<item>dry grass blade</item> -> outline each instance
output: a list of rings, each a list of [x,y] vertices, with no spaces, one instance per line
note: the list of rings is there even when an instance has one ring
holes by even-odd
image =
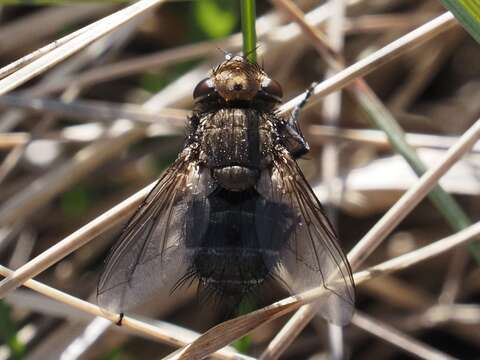
[[[27,133],[19,132],[15,132],[17,133],[0,133],[0,150],[10,149],[16,147],[16,146],[24,144],[30,140],[30,135]]]
[[[112,157],[117,156],[118,152],[125,148],[130,144],[143,137],[145,129],[141,127],[133,127],[129,123],[129,129],[125,130],[120,134],[109,139],[102,140],[96,143],[90,145],[81,150],[69,161],[63,164],[56,169],[37,179],[21,192],[11,198],[0,207],[0,225],[5,226],[10,225],[20,218],[26,218],[43,205],[54,196],[70,186],[74,182],[86,175],[93,169],[99,166]]]
[[[365,235],[348,255],[349,260],[353,268],[357,268],[366,258],[381,242],[386,236],[428,193],[436,184],[442,175],[462,156],[467,152],[480,137],[480,118],[475,123],[448,152],[442,161],[422,176],[415,186],[405,193],[401,198],[381,220]],[[249,322],[257,324],[257,317],[263,317],[262,309],[252,313],[228,322],[229,326],[225,327],[220,325],[208,331],[185,349],[187,355],[193,358],[201,358],[207,355],[204,349],[205,343],[209,344],[210,351],[215,351],[247,333],[239,331],[240,327],[249,331],[253,329],[248,326]],[[289,336],[296,333],[299,327],[303,328],[315,314],[314,306],[308,305],[299,310],[301,315],[294,318],[296,322],[289,322],[282,334],[282,339],[286,340],[281,342],[278,338],[274,340],[276,344],[288,343]],[[302,302],[322,294],[322,288],[318,288],[317,293],[313,290],[296,297],[287,298],[277,305],[289,300],[297,304],[300,298]],[[276,354],[281,353],[283,349],[273,349],[268,349],[271,358],[276,358]],[[274,305],[265,308],[265,311],[272,312],[274,317],[278,317]],[[290,311],[296,307],[287,301]],[[271,321],[270,317],[266,321]]]
[[[323,125],[313,125],[308,129],[313,136],[312,143],[318,144],[322,144],[325,139],[337,138],[340,140],[345,140],[377,146],[382,149],[388,149],[392,147],[384,131],[368,129],[351,129],[345,128],[337,129],[331,126]],[[458,137],[450,136],[415,133],[405,133],[406,142],[412,147],[417,148],[426,148],[447,149],[453,145],[458,139]],[[472,152],[480,152],[480,142],[478,142],[472,147]]]
[[[363,77],[380,66],[398,56],[406,51],[410,50],[445,31],[456,24],[455,18],[448,12],[443,14],[423,25],[364,58],[317,85],[311,98],[307,106],[311,106],[322,97],[340,89],[349,84],[359,77]],[[289,111],[299,104],[304,98],[304,93],[292,99],[280,107],[280,112],[285,112]]]
[[[138,207],[145,197],[153,187],[153,183],[139,191],[111,209],[87,224],[53,246],[18,269],[0,283],[0,298],[2,298],[9,292],[13,290],[29,279],[35,276],[97,236],[101,233],[113,227],[127,217]]]
[[[446,238],[437,241],[424,247],[369,268],[354,274],[354,279],[356,284],[359,284],[377,276],[404,269],[420,262],[439,255],[448,251],[458,246],[463,245],[467,242],[471,241],[480,240],[480,222],[478,222]]]
[[[202,359],[213,353],[217,347],[221,348],[229,344],[236,339],[241,337],[247,334],[254,329],[264,323],[271,321],[288,313],[296,309],[304,303],[300,300],[292,297],[264,308],[222,323],[214,327],[201,336],[199,339],[186,347],[172,358],[185,360],[190,359]]]
[[[166,0],[141,0],[117,12],[110,16],[98,21],[95,26],[91,25],[86,31],[82,32],[79,30],[79,34],[64,44],[39,57],[13,73],[0,80],[0,95],[5,93],[19,86],[29,80],[82,49],[96,40],[106,35],[120,26],[140,15],[152,7],[161,3]]]
[[[449,150],[441,162],[427,171],[414,186],[407,191],[401,198],[370,230],[349,253],[348,257],[353,269],[356,269],[374,250],[378,246],[388,233],[390,233],[421,200],[428,194],[438,181],[441,176],[463,156],[475,143],[480,137],[480,118],[463,134],[458,142],[453,146]]]
[[[166,50],[153,54],[142,56],[129,60],[120,61],[116,63],[103,66],[86,71],[72,79],[63,79],[42,89],[46,92],[53,92],[61,90],[71,85],[73,81],[76,86],[83,87],[114,79],[121,77],[143,72],[147,69],[153,69],[160,68],[183,61],[200,58],[207,55],[218,53],[218,49],[229,49],[239,47],[239,40],[236,36],[224,41],[209,41],[191,45],[187,45],[170,50]]]
[[[50,298],[68,305],[74,308],[91,315],[105,318],[113,323],[117,323],[120,319],[119,314],[111,312],[98,306],[65,293],[34,280],[28,280],[24,285],[29,288]],[[160,342],[174,346],[184,346],[185,342],[182,336],[176,336],[176,334],[171,332],[169,328],[152,325],[146,322],[135,319],[125,315],[122,319],[122,327],[140,335],[155,339]],[[217,359],[250,359],[249,357],[240,355],[229,349],[224,349],[213,355]],[[0,265],[0,274],[4,276],[9,276],[14,272]]]
[[[131,75],[149,69],[164,67],[175,62],[193,59],[213,53],[218,54],[218,49],[234,51],[241,47],[241,34],[236,33],[225,39],[197,43],[192,45],[181,46],[171,50],[165,50],[148,55],[136,57],[135,59],[121,61],[116,63],[98,67],[94,69],[88,70],[72,79],[62,79],[46,86],[34,86],[35,92],[40,87],[42,94],[54,92],[64,89],[72,84],[83,87],[124,76]],[[257,19],[257,34],[260,40],[264,40],[267,44],[278,41],[278,32],[287,33],[293,37],[297,37],[301,34],[296,27],[291,24],[287,24],[275,31],[280,22],[279,17],[274,14],[261,17]],[[312,26],[316,26],[324,22],[328,17],[331,11],[330,6],[323,4],[306,15],[306,19]],[[349,0],[347,5],[353,5],[359,2],[358,0]]]
[[[51,99],[17,95],[12,93],[8,95],[4,95],[0,97],[0,106],[13,107],[57,115],[66,115],[73,119],[112,120],[120,118],[148,124],[159,122],[163,123],[179,129],[183,129],[185,124],[185,119],[189,112],[185,110],[165,108],[153,111],[146,109],[140,105],[121,103],[104,102],[89,100],[78,100],[67,102]]]
[[[18,36],[19,33],[26,37],[31,37],[31,32],[26,32],[22,30],[26,27],[31,28],[42,27],[47,29],[47,31],[55,31],[69,23],[74,19],[78,20],[97,12],[102,9],[106,9],[110,6],[100,5],[95,5],[91,6],[83,6],[65,7],[57,9],[50,8],[36,16],[33,23],[31,18],[27,18],[23,21],[15,24],[15,28],[5,29],[1,32],[2,36],[0,40],[9,39],[12,43],[17,45],[22,43]],[[0,79],[18,70],[29,63],[43,55],[69,41],[84,32],[92,28],[97,23],[93,23],[61,38],[27,55],[0,69]],[[59,22],[56,25],[51,23],[52,18]],[[50,23],[48,27],[44,26],[46,22]],[[56,10],[53,14],[51,10]],[[6,49],[2,48],[3,52]]]
[[[418,14],[416,12],[412,13],[397,15],[383,14],[367,15],[359,16],[355,18],[346,18],[345,31],[350,34],[352,33],[357,34],[360,32],[373,32],[389,30],[395,27],[408,29],[409,28],[418,26],[427,21],[430,16],[423,13]]]
[[[451,360],[455,358],[433,348],[403,333],[362,313],[357,312],[352,319],[352,323],[356,326],[372,334],[385,341],[390,343],[419,358],[427,360]]]

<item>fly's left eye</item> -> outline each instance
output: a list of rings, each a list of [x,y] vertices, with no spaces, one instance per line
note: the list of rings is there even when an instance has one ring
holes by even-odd
[[[269,79],[269,80],[266,84],[262,86],[262,90],[267,94],[279,100],[281,100],[283,96],[283,92],[280,84],[276,81],[272,79]]]
[[[209,78],[205,78],[197,84],[193,92],[193,98],[196,100],[200,98],[202,98],[215,92],[214,86],[213,85]]]

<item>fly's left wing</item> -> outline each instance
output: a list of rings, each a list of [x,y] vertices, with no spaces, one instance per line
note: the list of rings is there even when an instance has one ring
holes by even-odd
[[[286,206],[290,209],[290,214],[285,219],[290,218],[290,231],[288,239],[281,247],[279,259],[276,265],[276,273],[292,293],[299,293],[322,285],[326,292],[326,297],[318,301],[318,308],[321,315],[330,322],[340,325],[344,325],[348,323],[353,315],[355,292],[351,269],[347,259],[338,244],[336,234],[321,205],[297,164],[285,148],[282,153],[276,154],[273,168],[263,173],[256,190],[268,201]],[[276,227],[272,226],[268,229],[263,229],[265,239],[269,237],[265,232],[269,232],[271,237],[276,237]]]
[[[108,309],[121,312],[140,304],[159,291],[169,292],[182,275],[186,273],[189,265],[189,261],[185,243],[186,212],[192,197],[197,193],[201,193],[204,185],[201,171],[197,163],[190,158],[190,152],[187,147],[179,156],[177,160],[168,168],[142,204],[126,225],[119,239],[107,258],[105,268],[102,274],[97,287],[97,298],[100,305]]]

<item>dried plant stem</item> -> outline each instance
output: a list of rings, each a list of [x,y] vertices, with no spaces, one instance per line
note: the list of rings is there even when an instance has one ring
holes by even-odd
[[[390,343],[419,358],[429,360],[450,360],[454,358],[419,341],[403,333],[388,325],[357,311],[352,320],[352,324],[385,341]]]
[[[54,171],[52,171],[37,179],[21,192],[17,194],[6,202],[0,208],[0,226],[6,226],[10,225],[19,219],[24,219],[30,215],[54,196],[65,189],[73,183],[90,172],[90,171],[116,155],[130,144],[138,140],[144,136],[144,128],[131,126],[131,128],[112,138],[103,140],[88,146],[81,150],[69,161],[60,166]]]
[[[394,15],[386,14],[362,15],[352,18],[347,18],[344,30],[347,34],[353,33],[358,35],[361,32],[378,32],[397,28],[398,30],[411,28],[419,26],[433,16],[433,14],[429,14],[413,12],[412,13],[402,14],[392,14]]]
[[[453,146],[449,150],[441,162],[428,170],[419,180],[415,185],[411,187],[391,209],[370,230],[354,248],[350,251],[348,256],[350,263],[355,270],[381,242],[432,189],[443,174],[461,158],[463,154],[467,152],[480,137],[480,118],[463,134],[458,142]]]
[[[5,93],[17,87],[36,76],[75,53],[92,43],[96,40],[106,35],[125,23],[142,14],[149,9],[165,1],[166,0],[141,0],[97,22],[96,21],[95,25],[82,32],[62,45],[53,49],[47,53],[37,58],[21,68],[0,80],[0,95]]]
[[[24,285],[29,288],[50,298],[70,306],[81,311],[91,315],[105,318],[113,323],[117,323],[120,319],[119,314],[109,311],[91,303],[70,295],[48,286],[35,280],[27,280]],[[179,336],[167,330],[133,318],[125,315],[122,319],[122,327],[131,331],[156,340],[162,343],[171,345],[177,347],[185,345],[185,341]],[[212,355],[219,359],[249,359],[249,357],[238,354],[231,349],[223,349]],[[7,277],[14,272],[0,265],[0,275]]]
[[[362,104],[364,109],[370,114],[369,119],[378,127],[385,131],[392,145],[405,159],[418,176],[420,176],[427,171],[427,166],[423,163],[416,153],[414,149],[409,146],[405,138],[405,134],[394,118],[372,91],[368,88],[364,82],[356,82],[354,85],[355,93],[358,101]],[[462,229],[472,223],[466,214],[451,195],[446,192],[438,185],[429,195],[430,199],[452,228],[457,231]],[[469,248],[472,255],[480,264],[480,249],[472,243]]]
[[[344,195],[344,188],[338,186],[338,182],[334,181],[339,175],[340,161],[340,150],[338,141],[334,139],[325,144],[322,150],[321,157],[322,181],[327,185],[328,196],[329,200],[334,203],[341,203]],[[326,33],[329,43],[337,56],[339,68],[344,69],[344,63],[342,60],[342,54],[345,40],[343,29],[345,20],[346,6],[345,0],[328,0],[332,10],[332,15],[329,19],[326,25]],[[342,92],[338,91],[324,98],[322,113],[325,123],[329,124],[337,128],[339,127],[342,108]],[[343,328],[329,323],[328,330],[329,353],[331,357],[335,359],[341,359],[345,358],[345,350],[343,338]],[[330,215],[330,219],[336,229],[338,214],[336,209],[331,206],[327,206],[326,210]],[[327,78],[333,75],[337,72],[336,68],[330,67],[325,74]]]
[[[371,129],[351,129],[345,128],[337,129],[331,126],[321,125],[312,125],[307,129],[313,137],[311,142],[319,144],[323,143],[323,138],[337,138],[340,140],[347,140],[372,145],[385,149],[391,148],[391,145],[385,132]],[[450,136],[414,133],[406,133],[405,138],[409,146],[416,148],[422,148],[447,149],[455,143],[459,138],[455,136]],[[480,152],[480,142],[477,142],[472,149],[472,152]]]
[[[450,28],[456,24],[454,17],[451,13],[447,12],[441,15],[389,44],[355,63],[322,82],[315,87],[312,97],[307,106],[311,106],[322,97],[346,86],[359,77],[363,77],[380,66],[407,51],[427,41]],[[281,106],[280,112],[286,112],[291,110],[302,101],[305,95],[301,94]]]
[[[68,102],[52,99],[18,95],[16,93],[0,96],[0,106],[16,107],[56,115],[65,115],[75,119],[113,120],[119,118],[149,124],[161,122],[179,129],[183,129],[185,125],[185,119],[190,112],[180,109],[162,108],[154,111],[147,109],[141,105],[88,100],[75,100]],[[2,138],[0,136],[0,148]]]
[[[0,69],[0,79],[18,70],[41,56],[62,45],[88,30],[97,25],[97,21],[63,37],[29,54],[1,68]],[[97,6],[90,8],[82,6],[68,9],[64,8],[57,9],[57,13],[52,13],[51,10],[47,13],[42,14],[44,18],[46,14],[50,20],[53,18],[60,18],[61,26],[71,21],[68,18],[73,16],[77,20],[80,10],[80,17],[92,15],[92,11],[97,12],[101,7]],[[16,26],[23,30],[17,30],[14,34],[10,34],[6,31],[2,31],[3,37],[12,39],[17,44],[22,42],[15,36],[18,31],[25,33],[24,29],[27,27],[30,28],[31,22],[26,22],[30,20],[27,18],[25,23],[17,23]],[[42,19],[43,26],[47,19]],[[88,10],[84,14],[83,13],[84,10]],[[75,13],[71,11],[75,9]],[[66,14],[65,10],[69,11]],[[52,28],[52,25],[47,28]],[[54,30],[57,27],[53,27]]]
[[[378,276],[401,270],[409,267],[413,265],[439,255],[468,242],[478,240],[480,239],[480,222],[478,222],[446,238],[434,242],[434,243],[384,262],[380,264],[361,271],[354,274],[355,283],[359,284]]]
[[[0,133],[0,150],[6,150],[11,149],[19,145],[20,145],[24,144],[30,140],[30,134],[25,132],[16,132],[14,133]]]
[[[22,144],[19,144],[10,151],[6,157],[5,157],[0,165],[0,184],[5,180],[21,158],[22,158],[27,143],[26,142]]]
[[[55,263],[62,259],[100,234],[108,230],[127,218],[141,203],[150,190],[154,187],[154,183],[152,183],[103,214],[87,224],[30,261],[18,269],[10,276],[0,282],[0,298],[2,298],[8,293],[13,290],[27,280],[35,276]]]
[[[77,86],[84,87],[122,77],[142,72],[148,69],[156,69],[160,68],[183,61],[205,57],[212,54],[217,53],[219,48],[224,49],[238,48],[240,45],[239,36],[233,36],[226,39],[202,42],[160,51],[156,53],[136,57],[133,59],[128,59],[86,70],[80,74],[68,78],[60,79],[54,83],[34,86],[30,90],[35,91],[40,88],[42,93],[51,93],[62,90],[73,84]]]

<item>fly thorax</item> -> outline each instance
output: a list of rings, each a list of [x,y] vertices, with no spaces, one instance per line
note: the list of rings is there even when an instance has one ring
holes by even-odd
[[[237,166],[248,168],[258,168],[261,161],[261,156],[259,132],[259,113],[253,110],[237,108],[227,108],[205,116],[202,122],[203,138],[201,142],[203,150],[208,160],[207,166],[212,169]]]

